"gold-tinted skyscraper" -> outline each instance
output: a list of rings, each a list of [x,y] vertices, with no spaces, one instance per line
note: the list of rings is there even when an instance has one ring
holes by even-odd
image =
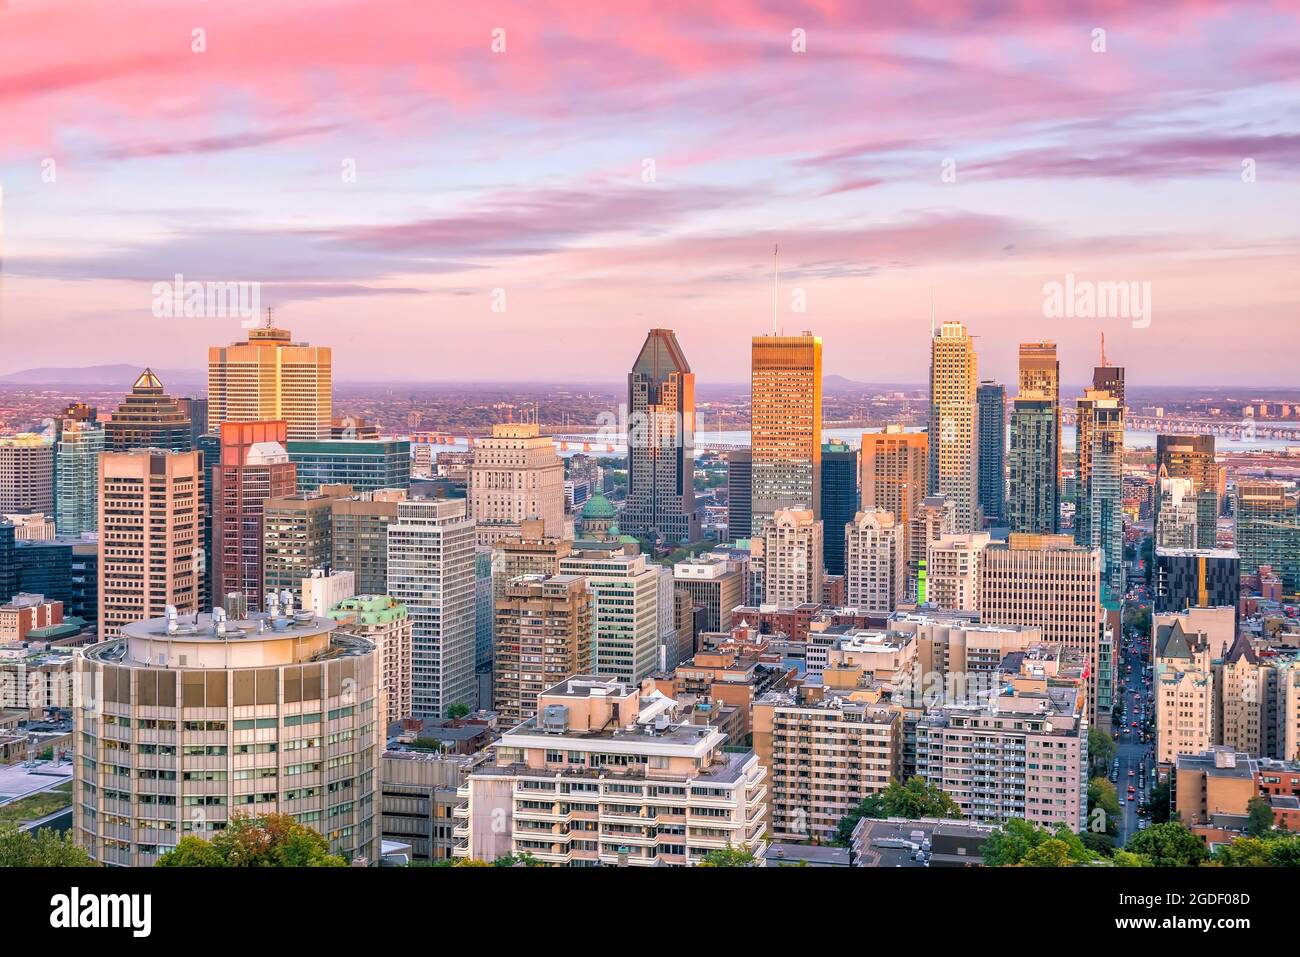
[[[797,336],[767,335],[752,338],[751,450],[752,454],[752,529],[762,530],[763,521],[779,509],[800,506],[810,509],[820,519],[820,482],[822,411],[822,340],[808,331]]]
[[[977,500],[978,449],[977,394],[978,372],[973,340],[961,322],[945,322],[932,336],[931,377],[931,403],[929,425],[929,494],[951,497],[955,503],[957,528],[962,532],[976,531],[980,525]]]
[[[291,331],[270,326],[268,317],[268,325],[250,331],[247,341],[209,348],[208,395],[208,432],[218,432],[221,422],[286,421],[288,440],[330,439],[331,435],[332,411],[332,357],[331,348],[291,342]]]

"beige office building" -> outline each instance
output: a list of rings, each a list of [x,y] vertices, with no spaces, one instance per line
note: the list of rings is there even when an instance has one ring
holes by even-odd
[[[744,577],[734,563],[720,556],[701,555],[675,564],[673,568],[674,589],[687,594],[692,604],[704,609],[704,620],[701,630],[712,632],[730,632],[733,622],[733,609],[744,604]]]
[[[287,814],[324,835],[333,853],[377,861],[378,810],[376,796],[383,739],[379,661],[372,641],[335,633],[334,622],[309,615],[259,614],[248,620],[228,620],[218,613],[165,617],[126,624],[120,636],[85,648],[76,661],[74,836],[96,861],[109,865],[150,866],[188,834],[206,837],[237,815]]]
[[[161,616],[169,605],[186,614],[200,611],[205,563],[202,548],[203,473],[200,453],[141,449],[124,452],[101,452],[99,464],[98,520],[99,536],[99,637],[114,638],[125,624]]]
[[[979,571],[980,556],[991,540],[988,533],[941,535],[939,540],[930,542],[927,559],[927,603],[940,609],[963,610],[978,609]]]
[[[287,425],[287,437],[289,441],[330,439],[332,422],[332,356],[330,348],[292,342],[290,330],[266,326],[250,330],[247,341],[210,347],[208,363],[208,432],[218,432],[222,422],[250,422],[284,420]]]
[[[503,726],[512,727],[536,715],[538,695],[572,676],[591,672],[593,596],[584,578],[570,575],[521,576],[506,583],[501,597],[495,601],[495,621],[493,667],[493,705]]]
[[[786,607],[809,603],[821,604],[824,580],[823,555],[823,525],[810,508],[779,508],[774,515],[765,519],[759,537],[751,541],[751,567],[762,584],[762,604]]]
[[[781,508],[810,508],[815,517],[820,517],[820,483],[822,440],[822,339],[806,331],[799,336],[767,335],[752,338],[751,421],[751,510],[753,535],[761,532],[764,521]],[[732,538],[744,537],[751,530],[732,531]]]
[[[1175,616],[1172,624],[1154,625],[1155,666],[1154,687],[1156,727],[1156,761],[1172,767],[1180,755],[1197,755],[1209,749],[1214,742],[1214,700],[1209,637],[1204,632],[1185,632],[1181,618]]]
[[[1011,533],[1006,542],[991,543],[981,552],[977,604],[982,623],[1040,627],[1044,642],[1059,644],[1083,654],[1089,663],[1089,721],[1096,723],[1096,675],[1099,664],[1098,647],[1106,620],[1101,600],[1102,559],[1100,549],[1077,546],[1069,535],[1039,535]]]
[[[571,554],[560,560],[559,574],[585,577],[594,598],[592,621],[593,647],[593,672],[603,677],[632,684],[640,681],[659,668],[660,620],[660,567],[648,564],[646,556],[625,554],[621,547],[605,549],[589,549]]]
[[[751,852],[760,862],[765,855],[767,772],[753,751],[723,751],[727,736],[710,725],[682,723],[671,700],[658,691],[643,692],[638,686],[585,675],[573,677],[539,695],[537,715],[503,734],[496,748],[496,764],[474,770],[460,792],[464,803],[456,809],[455,856],[490,861],[503,855],[527,852],[547,864],[562,866],[693,866],[711,851],[731,848]]]
[[[490,546],[501,538],[518,536],[524,520],[541,519],[545,536],[560,537],[564,534],[564,467],[551,439],[540,435],[536,423],[494,424],[492,437],[477,440],[475,445],[473,462],[469,469],[468,496],[470,514],[476,521],[477,545]]]
[[[0,514],[20,514],[41,513],[53,516],[55,512],[54,490],[55,449],[52,441],[36,434],[24,433],[16,435],[0,437]]]
[[[977,498],[978,452],[978,423],[977,400],[978,366],[972,338],[961,322],[944,322],[932,338],[931,373],[931,393],[928,489],[931,495],[948,496],[955,502],[957,530],[961,532],[975,532],[980,526]]]
[[[891,511],[877,508],[865,508],[856,514],[853,521],[847,525],[845,533],[845,604],[860,611],[889,612],[906,600],[906,550],[903,526]]]

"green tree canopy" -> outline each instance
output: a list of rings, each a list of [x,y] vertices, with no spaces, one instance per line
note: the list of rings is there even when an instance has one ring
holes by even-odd
[[[1150,789],[1148,805],[1150,812],[1150,819],[1153,825],[1168,822],[1171,818],[1171,791],[1169,781],[1155,783]]]
[[[1148,857],[1155,867],[1182,867],[1197,866],[1208,858],[1208,853],[1203,843],[1179,821],[1169,821],[1161,824],[1155,824],[1134,834],[1126,844],[1125,850]]]
[[[1090,864],[1096,860],[1095,856],[1083,843],[1079,836],[1063,825],[1052,831],[1034,825],[1020,818],[1012,818],[1004,825],[994,830],[982,848],[985,864],[992,867],[1015,866],[1072,866]]]
[[[1094,774],[1104,775],[1111,764],[1116,752],[1116,745],[1111,736],[1096,726],[1089,728],[1088,737],[1088,746],[1089,764]]]
[[[1091,833],[1116,834],[1121,816],[1121,807],[1116,787],[1106,777],[1094,777],[1089,782],[1087,795],[1089,812],[1088,828]],[[1099,819],[1104,826],[1099,830],[1093,826]]]
[[[702,858],[699,866],[706,867],[752,867],[756,865],[756,859],[753,854],[745,850],[728,846],[728,847],[711,851]]]
[[[913,777],[904,784],[893,780],[883,791],[870,795],[839,822],[836,839],[837,843],[847,846],[851,840],[853,830],[863,817],[877,819],[896,817],[913,819],[926,818],[961,818],[960,809],[948,794],[939,787],[928,783],[920,777]]]
[[[269,814],[258,818],[236,815],[224,829],[216,832],[209,841],[191,834],[182,838],[175,848],[162,856],[155,866],[166,867],[327,867],[346,866],[347,862],[340,856],[330,854],[327,841],[320,834],[286,814]]]
[[[1261,796],[1251,797],[1247,804],[1248,814],[1248,820],[1247,833],[1252,837],[1261,837],[1267,834],[1272,830],[1274,821],[1274,814],[1268,799]]]
[[[76,845],[70,831],[62,833],[47,827],[24,831],[16,823],[0,825],[0,868],[17,867],[88,867],[97,865],[83,849]]]

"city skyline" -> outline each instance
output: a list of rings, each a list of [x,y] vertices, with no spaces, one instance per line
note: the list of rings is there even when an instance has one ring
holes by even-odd
[[[1298,194],[1293,73],[1283,39],[1297,15],[1279,6],[1167,1],[1120,13],[1103,4],[1001,13],[960,5],[851,13],[796,3],[680,12],[634,4],[596,18],[569,4],[462,11],[453,22],[398,3],[387,18],[365,18],[349,3],[306,25],[296,10],[152,8],[148,31],[72,3],[60,7],[62,46],[36,42],[49,10],[15,2],[5,12],[9,141],[0,157],[4,196],[0,374],[53,364],[47,341],[59,341],[58,365],[130,361],[148,341],[152,366],[188,368],[203,347],[242,338],[239,318],[155,318],[155,283],[260,282],[260,300],[303,341],[333,343],[340,381],[590,380],[594,365],[633,353],[648,327],[675,328],[702,384],[745,380],[744,339],[772,328],[772,244],[782,247],[777,322],[788,333],[811,327],[827,342],[827,372],[858,381],[925,381],[923,339],[932,311],[1008,348],[980,349],[986,376],[1012,382],[1016,341],[1056,340],[1066,383],[1092,363],[1100,331],[1148,383],[1286,384],[1289,373],[1281,350],[1217,350],[1222,328],[1249,328],[1256,342],[1286,335],[1292,289],[1284,267],[1300,247],[1289,210]],[[1046,286],[1078,282],[1150,284],[1145,318],[1048,318]],[[373,349],[375,339],[429,341],[431,350]],[[656,29],[631,28],[653,14],[664,18]],[[1178,366],[1158,361],[1176,347]]]

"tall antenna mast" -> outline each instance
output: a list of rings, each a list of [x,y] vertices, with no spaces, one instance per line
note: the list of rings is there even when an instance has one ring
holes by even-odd
[[[777,335],[778,331],[778,289],[779,267],[779,244],[774,244],[774,262],[773,285],[773,336]]]
[[[272,328],[272,308],[268,306],[265,323],[264,329],[265,328],[269,329]]]
[[[1101,346],[1101,354],[1100,363],[1103,368],[1107,367],[1108,365],[1105,352],[1105,340],[1104,331],[1100,332]]]

